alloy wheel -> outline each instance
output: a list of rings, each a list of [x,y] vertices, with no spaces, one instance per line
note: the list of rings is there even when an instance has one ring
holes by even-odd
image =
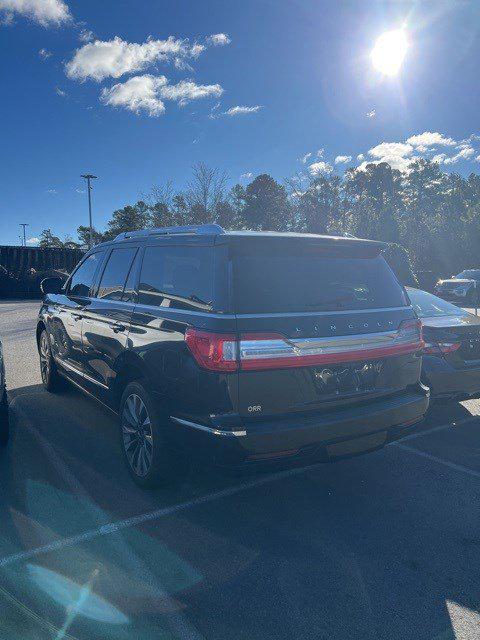
[[[153,453],[153,433],[149,415],[145,404],[139,395],[132,393],[126,398],[122,413],[122,431],[124,450],[128,461],[131,468],[136,475],[140,477],[146,476],[151,468]]]
[[[46,332],[42,332],[40,340],[40,363],[42,382],[47,383],[49,378],[51,365],[51,356],[49,347],[48,338]]]

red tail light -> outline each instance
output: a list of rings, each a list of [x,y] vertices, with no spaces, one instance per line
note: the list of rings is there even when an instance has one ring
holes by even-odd
[[[185,334],[185,340],[197,362],[201,367],[211,370],[228,372],[238,370],[237,351],[238,342],[235,334],[220,334],[203,331],[192,328],[188,328]]]
[[[242,334],[238,337],[234,334],[218,334],[189,328],[185,335],[186,342],[199,365],[209,370],[231,372],[239,369],[248,370],[259,370],[311,366],[339,362],[344,362],[406,354],[424,349],[420,320],[403,321],[398,330],[368,334],[322,338],[290,339],[278,333],[252,333]]]
[[[460,348],[461,343],[451,343],[442,342],[438,343],[426,343],[422,353],[432,355],[445,355],[453,352]]]

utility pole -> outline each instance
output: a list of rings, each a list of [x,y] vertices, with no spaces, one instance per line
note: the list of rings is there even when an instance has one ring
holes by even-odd
[[[26,246],[26,227],[30,225],[27,223],[20,223],[19,226],[21,226],[23,229],[23,239],[22,246]]]
[[[92,188],[91,184],[91,180],[97,178],[97,176],[90,174],[82,174],[81,177],[85,179],[87,186],[88,201],[89,213],[89,250],[93,245],[93,233],[92,216],[91,193]]]

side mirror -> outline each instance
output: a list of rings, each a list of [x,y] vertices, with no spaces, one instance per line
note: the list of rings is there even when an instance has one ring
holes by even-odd
[[[61,292],[63,284],[63,280],[58,277],[47,277],[41,281],[40,286],[41,291],[44,295],[47,294],[57,294]]]

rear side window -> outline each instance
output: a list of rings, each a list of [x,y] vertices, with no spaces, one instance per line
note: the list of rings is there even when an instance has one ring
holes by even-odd
[[[142,266],[139,287],[139,303],[144,304],[177,308],[196,308],[206,309],[211,308],[213,295],[213,252],[211,247],[175,246],[168,247],[162,246],[146,247]]]
[[[103,252],[97,252],[87,257],[73,274],[71,278],[68,291],[69,295],[82,297],[86,297],[89,295],[90,289],[94,281],[95,275],[104,254]]]
[[[283,246],[282,250],[265,249],[251,254],[244,252],[234,258],[234,293],[235,305],[237,313],[273,313],[347,310],[400,307],[408,304],[404,291],[381,255],[365,257],[349,257],[345,255],[330,255],[317,248],[308,247],[291,250],[288,246]]]
[[[119,249],[114,249],[111,253],[102,275],[97,294],[97,298],[121,301],[123,294],[126,280],[128,275],[136,252],[136,248],[123,248]]]

